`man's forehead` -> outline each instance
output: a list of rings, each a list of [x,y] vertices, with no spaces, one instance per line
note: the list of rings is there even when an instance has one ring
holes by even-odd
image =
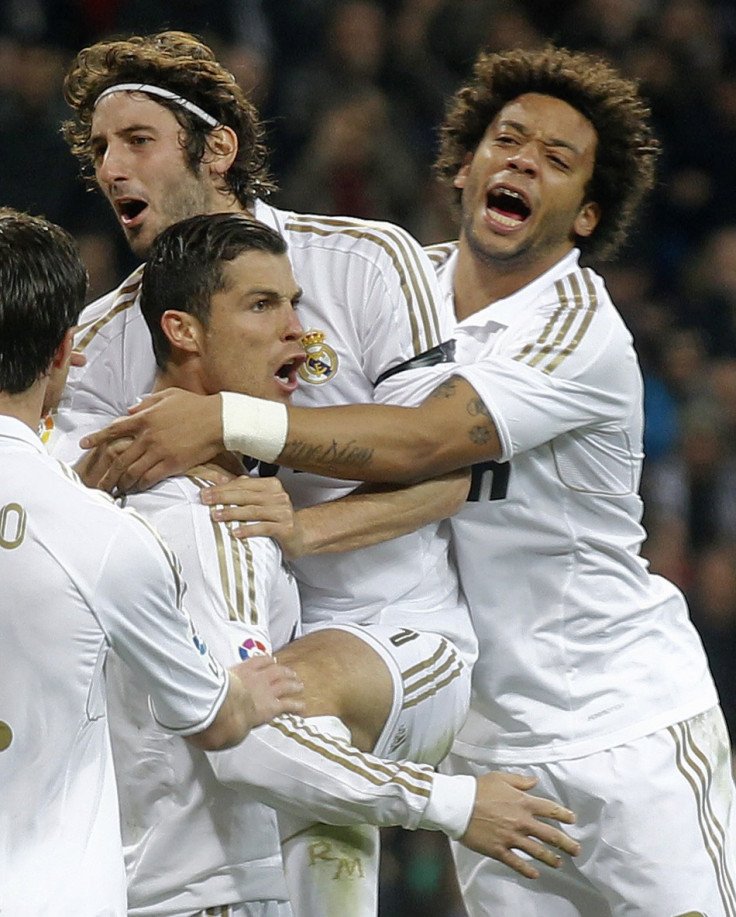
[[[557,96],[540,93],[527,93],[507,102],[496,115],[488,129],[498,129],[502,127],[510,127],[524,133],[539,134],[545,142],[552,145],[569,146],[580,152],[588,140],[595,144],[597,137],[597,133],[593,124],[581,111]]]
[[[494,122],[498,122],[511,118],[517,118],[523,115],[525,120],[542,118],[550,120],[561,125],[569,125],[580,126],[584,124],[593,127],[589,119],[577,108],[558,96],[542,93],[528,92],[506,102],[495,117]]]
[[[92,117],[92,127],[93,133],[96,126],[107,128],[112,125],[117,129],[121,129],[121,122],[127,122],[140,126],[160,127],[171,125],[179,126],[177,119],[171,110],[154,99],[142,92],[131,92],[125,91],[112,94],[100,100],[94,110]]]
[[[223,277],[232,282],[242,285],[256,287],[260,289],[282,287],[296,287],[296,283],[289,258],[287,254],[280,254],[254,249],[250,249],[242,252],[232,260],[223,263]]]

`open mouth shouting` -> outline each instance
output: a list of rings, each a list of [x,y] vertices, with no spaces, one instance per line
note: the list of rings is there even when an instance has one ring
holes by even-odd
[[[531,215],[532,207],[526,195],[520,191],[499,183],[489,190],[486,197],[486,208],[487,218],[494,227],[501,231],[512,231],[523,225]]]
[[[279,388],[290,396],[296,390],[298,383],[297,376],[299,368],[302,366],[306,359],[306,354],[299,354],[281,365],[274,374]]]
[[[132,227],[138,225],[141,221],[142,215],[148,207],[148,203],[142,199],[134,198],[117,198],[114,203],[115,209],[121,223],[125,227]]]

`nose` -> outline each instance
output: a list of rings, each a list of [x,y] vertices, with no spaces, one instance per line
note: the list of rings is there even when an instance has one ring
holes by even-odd
[[[527,142],[522,144],[511,153],[508,157],[508,164],[510,168],[518,170],[527,175],[535,175],[538,170],[538,158],[536,150],[531,142]]]
[[[116,181],[124,180],[129,177],[122,149],[119,145],[111,143],[100,157],[95,164],[95,173],[97,178],[100,183],[110,184]]]
[[[298,318],[297,313],[293,305],[289,302],[286,306],[285,324],[284,329],[283,339],[289,341],[300,340],[304,333],[304,330]]]

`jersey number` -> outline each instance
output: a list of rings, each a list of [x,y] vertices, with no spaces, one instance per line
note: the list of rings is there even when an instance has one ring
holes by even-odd
[[[18,503],[10,503],[0,508],[0,547],[7,549],[13,549],[19,546],[22,542],[24,538],[26,527],[26,512]]]
[[[507,495],[511,467],[509,462],[488,461],[474,464],[471,469],[471,483],[467,502],[480,502],[483,498],[491,501],[505,499]]]

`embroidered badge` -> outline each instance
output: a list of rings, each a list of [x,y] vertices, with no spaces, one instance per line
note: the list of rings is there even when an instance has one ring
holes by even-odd
[[[254,656],[269,654],[269,651],[265,644],[259,640],[248,638],[239,646],[238,651],[241,659],[245,660]]]
[[[306,362],[298,369],[298,374],[304,381],[314,384],[322,384],[337,373],[338,359],[336,353],[330,346],[325,343],[325,335],[322,331],[311,329],[303,335],[301,342],[307,353]]]

